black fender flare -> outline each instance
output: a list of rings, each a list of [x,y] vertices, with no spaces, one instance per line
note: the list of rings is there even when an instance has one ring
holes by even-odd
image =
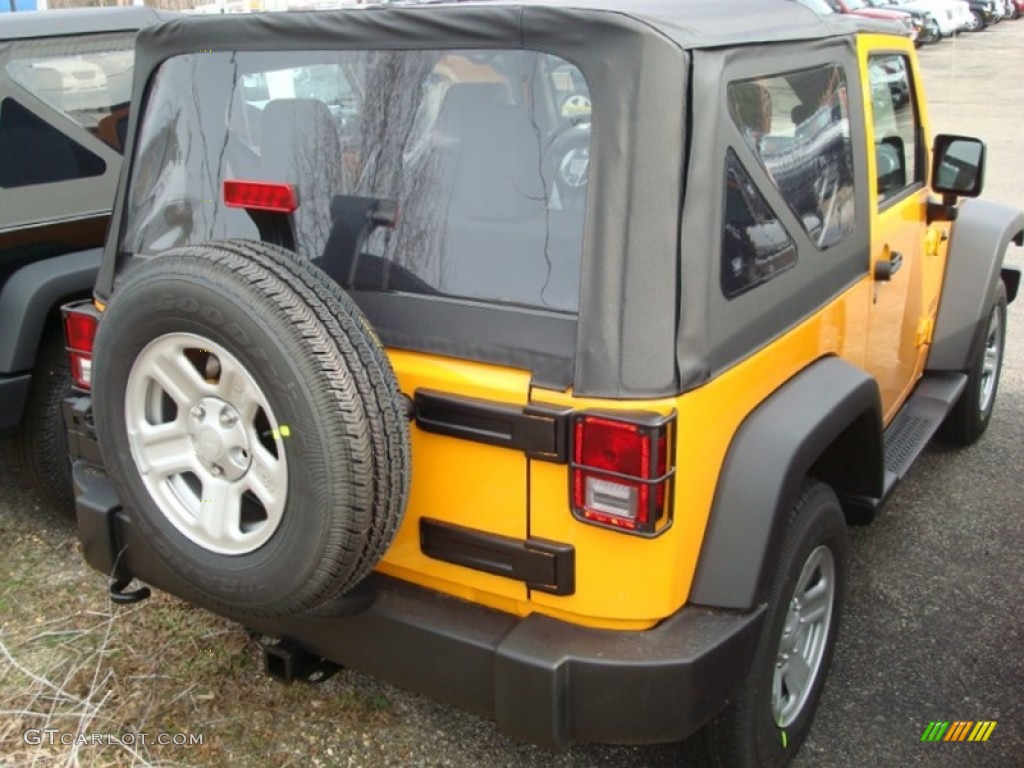
[[[1020,279],[1018,271],[1003,267],[1005,255],[1011,241],[1024,246],[1024,213],[1014,208],[985,200],[965,200],[959,206],[956,220],[953,224],[942,293],[926,369],[961,371],[968,368],[975,342],[979,322],[990,310],[997,282],[1002,275],[1006,279],[1009,299],[1015,298]]]
[[[835,485],[839,495],[881,497],[884,477],[884,442],[881,400],[877,382],[864,371],[837,357],[821,358],[793,377],[750,413],[734,435],[721,470],[689,601],[701,605],[747,611],[767,599],[776,561],[789,521],[790,512],[806,477],[824,473],[822,479]],[[833,469],[826,468],[821,459],[831,456]],[[843,477],[833,474],[838,466]]]
[[[66,300],[91,293],[100,264],[102,248],[94,248],[45,259],[31,263],[14,272],[0,290],[0,327],[5,330],[0,336],[0,373],[17,373],[29,371],[33,368],[38,347],[48,319],[54,309]]]

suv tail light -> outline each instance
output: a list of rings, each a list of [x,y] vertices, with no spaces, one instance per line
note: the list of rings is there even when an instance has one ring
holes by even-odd
[[[674,472],[671,460],[674,416],[580,413],[573,418],[570,483],[573,514],[580,520],[643,535],[658,535],[671,523],[671,482]]]
[[[83,302],[62,307],[64,323],[66,347],[69,354],[72,377],[76,386],[85,390],[91,390],[93,344],[98,327],[99,317],[98,312],[91,302]]]

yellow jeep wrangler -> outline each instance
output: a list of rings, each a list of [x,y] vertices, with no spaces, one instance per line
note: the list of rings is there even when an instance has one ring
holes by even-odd
[[[784,765],[805,738],[826,678],[843,604],[847,523],[869,521],[936,430],[963,444],[980,437],[993,413],[1009,303],[1021,275],[1002,265],[1010,242],[1024,239],[1022,212],[973,198],[982,191],[985,145],[973,137],[931,136],[913,44],[901,36],[817,15],[790,0],[585,0],[361,9],[305,14],[180,19],[140,32],[125,171],[93,302],[67,307],[65,328],[79,394],[63,406],[75,463],[80,538],[88,562],[111,577],[115,601],[142,599],[133,577],[281,639],[268,647],[268,669],[287,680],[344,663],[492,718],[511,736],[540,744],[688,742],[709,765]]]

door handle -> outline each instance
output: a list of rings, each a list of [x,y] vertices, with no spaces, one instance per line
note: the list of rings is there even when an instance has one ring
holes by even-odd
[[[875,263],[874,272],[874,277],[876,281],[890,281],[892,277],[902,266],[903,258],[899,252],[891,251],[890,256],[888,260],[879,260]]]

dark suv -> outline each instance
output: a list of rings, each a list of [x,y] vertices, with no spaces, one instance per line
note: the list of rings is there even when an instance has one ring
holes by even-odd
[[[161,19],[156,12],[142,8],[17,13],[0,17],[0,432],[16,432],[22,471],[62,512],[74,512],[60,405],[70,383],[58,308],[69,299],[89,295],[95,279],[121,165],[127,127],[136,31]]]

